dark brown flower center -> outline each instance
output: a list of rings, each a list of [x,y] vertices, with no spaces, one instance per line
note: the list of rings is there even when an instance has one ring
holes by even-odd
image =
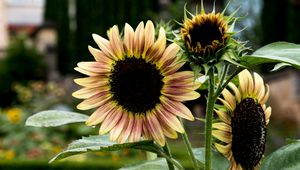
[[[257,103],[254,99],[250,98],[246,98],[237,105],[233,115],[231,123],[232,129],[232,150],[233,156],[236,162],[240,164],[244,169],[248,170],[252,170],[258,164],[262,157],[265,149],[266,137],[266,130],[265,115],[261,105]]]
[[[221,26],[217,19],[215,20],[208,18],[204,18],[201,23],[196,23],[194,24],[192,29],[190,30],[191,44],[192,47],[197,47],[197,43],[199,43],[201,44],[201,48],[205,48],[206,46],[214,44],[213,43],[213,41],[223,42],[223,32],[220,31],[222,31],[220,28]]]
[[[120,105],[125,109],[134,113],[144,113],[154,108],[156,104],[160,102],[159,98],[161,94],[161,90],[163,85],[162,76],[159,71],[154,64],[148,63],[143,59],[139,59],[132,57],[134,58],[127,58],[124,60],[117,61],[112,71],[110,78],[111,79],[110,83],[111,91],[113,95],[113,99]]]

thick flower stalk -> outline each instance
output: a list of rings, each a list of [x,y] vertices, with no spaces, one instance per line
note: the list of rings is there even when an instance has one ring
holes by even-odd
[[[165,31],[162,27],[156,40],[155,35],[155,29],[152,22],[148,21],[145,26],[142,21],[135,30],[128,24],[125,25],[123,38],[121,37],[117,26],[113,26],[108,32],[108,40],[93,33],[93,37],[100,49],[97,49],[89,46],[89,50],[94,57],[96,61],[84,62],[80,62],[75,70],[89,77],[75,79],[76,83],[84,87],[73,93],[73,96],[80,99],[85,99],[76,108],[83,110],[97,108],[86,122],[87,125],[92,126],[100,124],[99,135],[110,132],[110,139],[119,143],[139,141],[145,139],[154,140],[163,147],[165,144],[165,136],[172,138],[177,138],[177,132],[184,133],[184,129],[176,116],[192,121],[194,118],[191,112],[182,102],[198,98],[200,94],[194,91],[201,85],[196,82],[192,71],[178,71],[185,63],[177,54],[181,47],[173,43],[167,46]]]
[[[247,69],[238,74],[239,81],[239,85],[238,87],[232,83],[229,83],[229,89],[224,89],[222,93],[223,97],[218,99],[224,104],[224,109],[214,109],[220,120],[220,122],[213,123],[213,136],[218,139],[218,142],[214,143],[214,145],[218,151],[222,153],[230,162],[230,169],[234,170],[245,169],[258,169],[262,157],[264,152],[267,132],[266,127],[269,122],[271,114],[271,107],[266,107],[266,102],[269,96],[269,89],[268,85],[265,85],[263,80],[256,72],[252,75]]]

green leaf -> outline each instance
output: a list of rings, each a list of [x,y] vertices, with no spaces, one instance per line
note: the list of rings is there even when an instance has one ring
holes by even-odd
[[[123,167],[120,169],[118,170],[142,170],[140,169],[145,170],[168,170],[168,165],[166,161],[166,159],[162,158],[158,158],[154,160],[152,160],[142,161],[142,162],[135,164],[130,165]]]
[[[289,64],[293,67],[300,69],[300,45],[292,43],[284,42],[276,42],[267,45],[261,48],[256,51],[251,55],[247,55],[242,57],[241,60],[242,65],[246,66],[247,67],[251,67],[259,64],[266,63],[274,63],[272,62],[279,63],[284,63]]]
[[[51,110],[47,110],[49,111],[45,111],[39,112],[31,116],[26,120],[25,124],[26,126],[45,127],[52,127],[59,126],[71,123],[84,122],[87,120],[88,116],[83,114],[73,112],[65,111]]]
[[[293,170],[300,169],[300,141],[298,141],[282,147],[277,150],[270,155],[266,157],[263,161],[261,168],[261,170],[271,170],[276,169]]]
[[[218,152],[216,150],[212,149],[212,169],[217,170],[227,170],[229,166],[229,161],[222,155]],[[197,160],[203,165],[205,164],[205,148],[203,147],[199,148],[195,148],[193,149],[193,153],[194,153]]]
[[[110,141],[108,135],[104,135],[100,136],[99,135],[95,136],[83,137],[82,139],[76,140],[69,144],[67,148],[63,151],[58,154],[53,158],[49,161],[50,163],[70,156],[88,152],[93,151],[91,152],[102,151],[115,151],[127,148],[139,149],[148,151],[157,153],[156,152],[160,151],[161,153],[161,148],[152,141],[144,141],[129,143],[119,144],[115,142]]]
[[[288,66],[292,66],[290,64],[284,63],[280,63],[276,64],[272,70],[271,71],[271,72],[276,71],[277,71],[284,68]]]

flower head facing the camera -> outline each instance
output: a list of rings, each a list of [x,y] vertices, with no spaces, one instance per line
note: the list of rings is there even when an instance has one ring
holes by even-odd
[[[98,35],[93,34],[93,38],[101,50],[89,46],[89,49],[96,61],[90,62],[80,62],[75,69],[76,70],[90,77],[75,79],[75,82],[84,87],[73,93],[73,96],[85,100],[76,107],[82,110],[97,108],[87,121],[87,125],[96,125],[101,123],[99,134],[104,134],[110,132],[110,139],[119,143],[124,143],[125,141],[134,142],[144,139],[154,140],[159,144],[163,146],[165,143],[165,136],[172,138],[177,138],[177,132],[183,133],[184,130],[177,116],[190,120],[194,120],[192,113],[182,102],[198,98],[200,94],[194,91],[201,85],[196,82],[192,71],[177,71],[183,66],[184,62],[176,55],[180,48],[174,43],[167,46],[165,31],[161,27],[157,40],[155,37],[154,24],[149,20],[144,27],[144,22],[140,23],[134,31],[130,25],[126,24],[124,31],[124,38],[120,37],[119,31],[117,26],[112,27],[108,32],[108,40]]]
[[[269,88],[267,84],[266,87],[263,80],[256,72],[252,75],[248,70],[244,70],[238,75],[239,79],[239,87],[229,82],[229,89],[224,89],[222,93],[223,97],[218,99],[224,104],[225,109],[216,109],[215,111],[222,122],[213,123],[213,136],[220,141],[214,144],[217,150],[230,160],[230,169],[252,169],[258,167],[264,152],[266,140],[266,126],[269,122],[271,114],[271,107],[267,107],[265,104],[269,96]]]

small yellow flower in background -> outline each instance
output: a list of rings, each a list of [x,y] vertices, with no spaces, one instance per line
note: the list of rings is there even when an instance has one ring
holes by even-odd
[[[14,124],[17,124],[21,122],[22,118],[22,110],[19,108],[14,107],[14,108],[9,109],[7,112],[7,117],[10,122]]]
[[[63,150],[62,147],[58,146],[53,146],[52,149],[52,153],[56,154],[62,151]]]
[[[14,150],[8,150],[4,151],[4,159],[7,160],[11,160],[15,158],[16,154]]]
[[[124,38],[120,37],[118,26],[113,26],[108,32],[109,41],[98,35],[94,34],[92,35],[100,50],[89,46],[89,50],[94,57],[96,61],[88,62],[80,62],[75,70],[90,77],[75,79],[75,82],[84,87],[72,94],[75,98],[86,99],[77,106],[78,109],[83,110],[97,108],[95,112],[90,116],[86,123],[90,127],[101,123],[99,134],[104,134],[110,132],[110,140],[122,143],[127,141],[134,142],[145,139],[154,140],[159,144],[165,146],[165,136],[172,138],[177,138],[177,132],[184,133],[184,129],[177,117],[178,116],[190,120],[194,120],[192,113],[182,102],[198,98],[201,95],[195,91],[201,85],[195,81],[194,73],[191,71],[178,71],[185,63],[177,54],[180,48],[177,44],[173,43],[167,47],[165,30],[161,27],[157,40],[155,37],[155,29],[152,22],[148,21],[145,26],[143,22],[140,22],[135,31],[130,25],[126,24],[124,31]]]
[[[253,169],[258,169],[262,157],[265,149],[266,137],[266,127],[269,122],[271,114],[271,107],[267,107],[265,103],[268,99],[269,95],[269,86],[264,84],[263,79],[256,72],[252,75],[248,70],[244,70],[238,75],[239,81],[239,87],[229,82],[229,89],[224,89],[222,93],[223,97],[218,99],[224,104],[225,110],[221,109],[216,109],[215,111],[222,122],[213,123],[213,128],[212,135],[220,141],[220,142],[213,143],[217,150],[225,156],[230,162],[230,170]]]

